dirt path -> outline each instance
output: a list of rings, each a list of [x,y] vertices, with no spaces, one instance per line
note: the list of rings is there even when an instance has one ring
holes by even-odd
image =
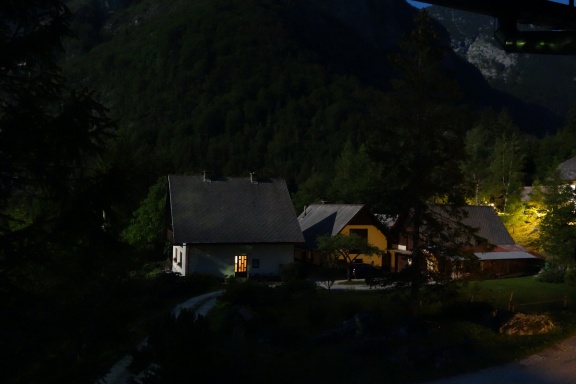
[[[520,361],[501,366],[493,367],[477,372],[453,377],[430,382],[427,384],[458,384],[462,383],[471,384],[483,384],[487,383],[496,384],[500,383],[513,384],[571,384],[576,383],[576,336],[572,336],[554,346]]]

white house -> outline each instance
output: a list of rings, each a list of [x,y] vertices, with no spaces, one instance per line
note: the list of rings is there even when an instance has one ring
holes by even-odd
[[[254,275],[278,275],[283,266],[294,261],[294,245],[304,241],[285,181],[278,179],[255,180],[252,176],[247,178],[219,178],[210,180],[204,176],[169,175],[169,185],[168,200],[169,220],[168,237],[172,244],[172,271],[184,275],[194,272],[208,273],[224,277],[228,276],[247,277]]]

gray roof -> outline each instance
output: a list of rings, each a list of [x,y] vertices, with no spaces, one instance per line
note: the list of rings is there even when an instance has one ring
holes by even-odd
[[[210,244],[226,243],[231,244],[262,243],[300,243],[304,241],[285,181],[278,179],[261,180],[253,184],[249,178],[223,178],[206,182],[202,176],[169,175],[169,190],[170,212],[175,243]]]
[[[304,211],[298,216],[298,221],[306,242],[306,246],[310,249],[316,248],[316,237],[323,235],[337,235],[365,206],[361,204],[312,204],[304,209]]]
[[[576,157],[574,157],[558,165],[558,169],[563,180],[567,180],[572,181],[576,180]]]
[[[490,206],[466,206],[462,208],[468,213],[468,216],[462,220],[462,223],[471,227],[480,229],[476,234],[486,239],[490,244],[497,245],[516,244],[494,209]]]
[[[499,260],[522,259],[537,259],[537,257],[532,255],[529,253],[521,251],[514,251],[510,252],[487,252],[483,253],[483,252],[474,253],[474,255],[478,257],[480,261],[495,260]]]

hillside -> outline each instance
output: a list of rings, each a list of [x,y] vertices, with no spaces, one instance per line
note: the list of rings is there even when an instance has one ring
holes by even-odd
[[[226,1],[136,0],[100,1],[76,0],[70,3],[76,14],[74,27],[81,39],[69,44],[65,73],[78,85],[94,89],[120,125],[118,156],[123,164],[129,164],[152,180],[159,175],[174,172],[198,173],[204,170],[229,175],[246,175],[253,170],[263,176],[280,176],[287,179],[292,188],[319,171],[329,175],[346,142],[359,146],[365,138],[365,131],[374,127],[371,114],[373,100],[389,87],[389,79],[395,77],[386,59],[413,25],[412,17],[417,10],[401,0],[374,1],[284,0]],[[525,132],[534,133],[556,129],[558,120],[542,107],[527,104],[491,87],[479,70],[457,55],[448,56],[445,65],[460,82],[465,100],[477,109],[491,107],[497,110],[506,108]]]
[[[491,86],[520,100],[530,105],[539,106],[548,109],[555,118],[567,116],[569,109],[576,105],[576,56],[564,56],[529,54],[507,54],[499,47],[493,37],[496,21],[490,17],[433,5],[427,9],[432,17],[439,21],[450,34],[452,47],[457,54],[478,69]]]

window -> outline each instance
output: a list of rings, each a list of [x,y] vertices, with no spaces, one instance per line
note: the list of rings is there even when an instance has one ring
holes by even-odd
[[[368,243],[368,229],[350,229],[349,232],[351,234],[355,234],[361,238],[365,240],[366,244]]]
[[[235,256],[235,263],[234,268],[236,278],[237,277],[246,277],[247,275],[247,256],[245,255],[239,255]]]
[[[252,264],[252,268],[259,268],[260,261],[258,260],[260,259],[253,259]]]

